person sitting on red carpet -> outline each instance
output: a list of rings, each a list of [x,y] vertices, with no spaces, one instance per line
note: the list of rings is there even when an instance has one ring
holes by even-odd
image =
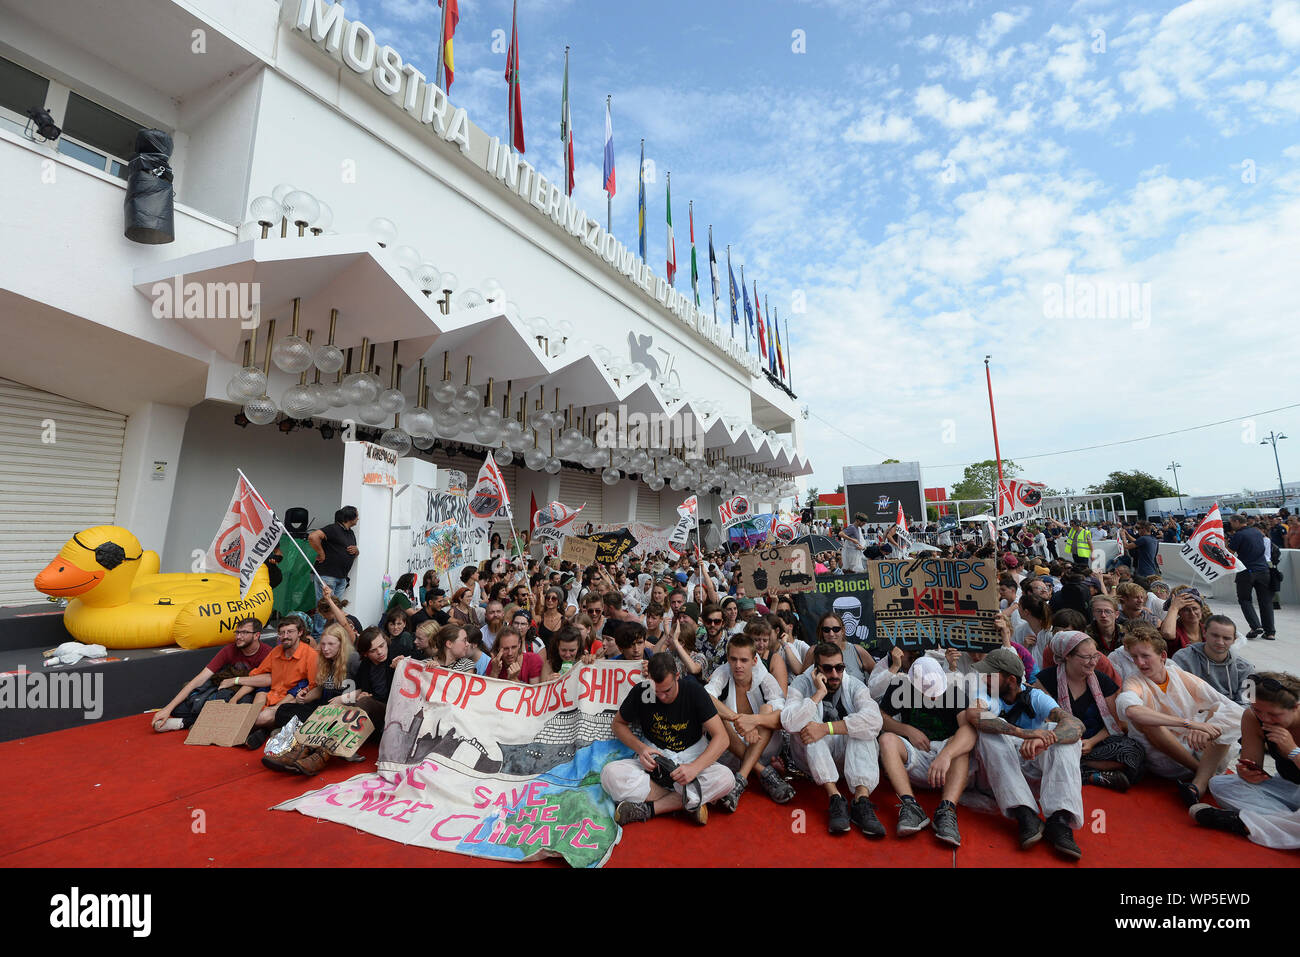
[[[256,618],[245,618],[236,623],[233,642],[220,650],[198,674],[185,685],[170,702],[156,713],[152,722],[155,731],[166,732],[191,727],[208,700],[229,700],[238,690],[226,683],[226,679],[246,676],[266,658],[272,649],[260,641],[261,624]]]
[[[317,652],[303,640],[307,630],[298,616],[290,615],[281,619],[277,625],[278,645],[246,678],[234,677],[222,682],[221,689],[236,687],[240,688],[231,700],[237,703],[245,689],[254,690],[253,704],[261,708],[245,745],[251,748],[259,747],[266,737],[269,729],[278,726],[289,718],[287,710],[282,722],[277,723],[277,713],[280,704],[302,690],[314,687],[317,673]]]
[[[747,786],[750,773],[757,768],[760,781],[770,797],[779,804],[789,803],[795,792],[769,764],[781,749],[782,737],[779,733],[784,696],[774,677],[758,663],[754,633],[767,625],[751,623],[743,634],[734,636],[728,643],[728,665],[714,672],[706,687],[727,731],[729,743],[720,760],[735,773],[735,787],[718,804],[725,810],[733,813]]]
[[[883,732],[880,737],[880,762],[900,802],[897,836],[904,837],[918,832],[932,823],[913,795],[913,786],[942,790],[942,799],[935,814],[934,829],[936,838],[955,847],[961,844],[955,805],[965,788],[975,759],[972,755],[977,736],[967,714],[970,703],[961,687],[948,688],[944,670],[935,659],[921,655],[912,663],[906,677],[894,676],[882,696]]]
[[[1041,689],[1024,686],[1025,665],[1014,649],[997,648],[973,666],[977,673],[989,676],[989,695],[971,707],[967,717],[980,734],[977,745],[981,779],[986,780],[1003,815],[1018,821],[1020,849],[1027,849],[1046,835],[1048,842],[1063,855],[1078,861],[1082,854],[1071,833],[1083,824],[1080,757],[1083,723],[1059,706],[1055,699]],[[1046,816],[1046,827],[1039,817],[1038,804],[1028,782],[1029,777],[1040,779],[1042,808]]]
[[[1166,640],[1148,626],[1136,625],[1123,641],[1139,673],[1127,678],[1116,701],[1119,717],[1129,725],[1131,735],[1146,749],[1148,769],[1158,776],[1177,780],[1181,795],[1188,806],[1198,803],[1206,791],[1210,779],[1226,764],[1229,748],[1239,739],[1242,708],[1201,679],[1176,667],[1166,667]]]
[[[855,823],[867,837],[883,837],[886,831],[876,816],[870,795],[879,782],[878,738],[882,725],[880,709],[862,681],[846,672],[844,651],[834,642],[822,641],[812,649],[812,665],[790,683],[785,706],[781,713],[782,726],[789,732],[793,761],[829,794],[829,833],[845,833]],[[853,794],[852,808],[839,792],[838,783],[841,773]]]
[[[615,820],[621,825],[642,821],[683,808],[700,824],[707,824],[708,804],[728,794],[735,784],[732,772],[716,761],[727,748],[728,735],[707,691],[697,682],[679,679],[674,657],[666,652],[654,655],[648,663],[649,679],[631,686],[611,724],[615,737],[633,751],[637,758],[607,762],[601,772],[601,785],[616,803]],[[643,736],[638,737],[631,728],[638,726]]]
[[[1210,781],[1210,791],[1223,807],[1217,808],[1204,804],[1194,805],[1189,811],[1198,824],[1235,833],[1263,846],[1282,849],[1300,848],[1300,728],[1300,677],[1280,672],[1264,672],[1250,676],[1254,700],[1242,715],[1241,736],[1242,747],[1235,774],[1220,774]],[[1262,770],[1266,750],[1276,763],[1277,777],[1271,776]]]

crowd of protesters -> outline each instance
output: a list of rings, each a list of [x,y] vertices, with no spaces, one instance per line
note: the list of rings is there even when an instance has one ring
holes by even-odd
[[[848,641],[845,621],[833,613],[802,622],[795,596],[778,592],[747,594],[739,573],[741,550],[626,556],[610,566],[515,556],[498,547],[487,561],[460,569],[450,596],[434,574],[398,578],[380,621],[368,625],[348,614],[340,597],[355,555],[356,509],[344,509],[310,541],[324,570],[315,617],[295,612],[275,622],[276,646],[263,644],[256,619],[241,621],[228,645],[153,718],[156,731],[190,727],[206,700],[251,700],[259,711],[247,746],[259,747],[274,730],[330,701],[361,707],[380,729],[396,669],[405,661],[536,685],[602,659],[640,661],[645,683],[625,698],[612,729],[635,756],[608,764],[600,777],[624,825],[680,810],[704,824],[710,805],[732,813],[755,781],[778,804],[793,799],[792,780],[806,779],[826,792],[828,830],[885,837],[872,797],[884,775],[898,798],[897,837],[932,827],[937,840],[959,847],[958,803],[996,805],[1025,849],[1042,840],[1071,860],[1082,856],[1073,834],[1083,824],[1083,786],[1125,791],[1148,774],[1170,781],[1197,821],[1273,847],[1300,848],[1300,678],[1257,670],[1244,658],[1234,622],[1210,611],[1198,589],[1161,581],[1155,555],[1159,540],[1191,534],[1188,527],[1074,522],[1017,527],[998,539],[935,525],[872,530],[860,514],[848,526],[827,528],[836,547],[816,554],[816,575],[850,575],[868,560],[899,557],[925,547],[939,557],[988,559],[997,567],[999,646],[986,653],[908,650]],[[1237,587],[1244,611],[1254,595],[1261,607],[1246,638],[1274,639],[1271,591],[1256,587],[1300,525],[1285,514],[1272,521],[1233,519],[1228,545],[1247,565],[1248,587]],[[330,758],[323,749],[294,748],[263,760],[275,770],[314,775]],[[1116,560],[1099,564],[1095,544],[1110,537],[1121,544]],[[941,792],[932,817],[921,808],[916,790]]]

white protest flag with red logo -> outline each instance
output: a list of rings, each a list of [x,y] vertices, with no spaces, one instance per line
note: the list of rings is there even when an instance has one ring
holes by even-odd
[[[896,524],[901,534],[908,535],[908,529],[907,520],[900,501],[898,505],[896,516]]]
[[[1042,490],[1045,484],[1015,480],[999,480],[996,521],[996,529],[1000,531],[1036,520],[1040,520],[1042,516]]]
[[[512,520],[511,504],[506,483],[493,455],[489,452],[478,474],[476,482],[468,498],[468,510],[474,519],[485,522],[498,518]]]
[[[692,495],[682,502],[677,508],[679,520],[669,535],[669,546],[671,551],[679,557],[682,553],[682,548],[689,540],[690,529],[697,526],[698,518],[698,499],[696,495]]]
[[[205,557],[208,569],[240,577],[241,599],[246,598],[257,570],[275,550],[285,529],[267,502],[260,496],[241,471],[236,488],[225,516]]]
[[[1213,583],[1224,574],[1233,574],[1247,570],[1240,558],[1227,550],[1219,507],[1217,502],[1198,526],[1188,541],[1182,545],[1181,555],[1206,582]]]

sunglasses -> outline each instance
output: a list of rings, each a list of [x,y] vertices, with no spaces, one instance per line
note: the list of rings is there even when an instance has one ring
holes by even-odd
[[[723,623],[723,618],[710,618],[706,620],[707,624],[719,625]]]
[[[841,633],[843,630],[842,626],[823,626],[820,631],[824,634],[834,634]]]
[[[846,665],[842,663],[838,664],[825,664],[819,665],[819,670],[826,675],[843,673],[846,669]]]

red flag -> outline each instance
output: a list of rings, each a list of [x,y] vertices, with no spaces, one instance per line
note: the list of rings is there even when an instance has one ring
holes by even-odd
[[[453,39],[459,18],[458,5],[458,0],[447,0],[445,18],[444,41],[444,53],[443,60],[445,79],[444,91],[449,92],[454,76]],[[439,0],[439,7],[443,5],[442,0]]]
[[[505,77],[509,87],[508,114],[511,142],[515,150],[521,154],[525,152],[525,148],[522,115],[521,91],[519,67],[519,53],[517,33],[517,0],[515,0],[512,21],[511,43],[508,55]]]

